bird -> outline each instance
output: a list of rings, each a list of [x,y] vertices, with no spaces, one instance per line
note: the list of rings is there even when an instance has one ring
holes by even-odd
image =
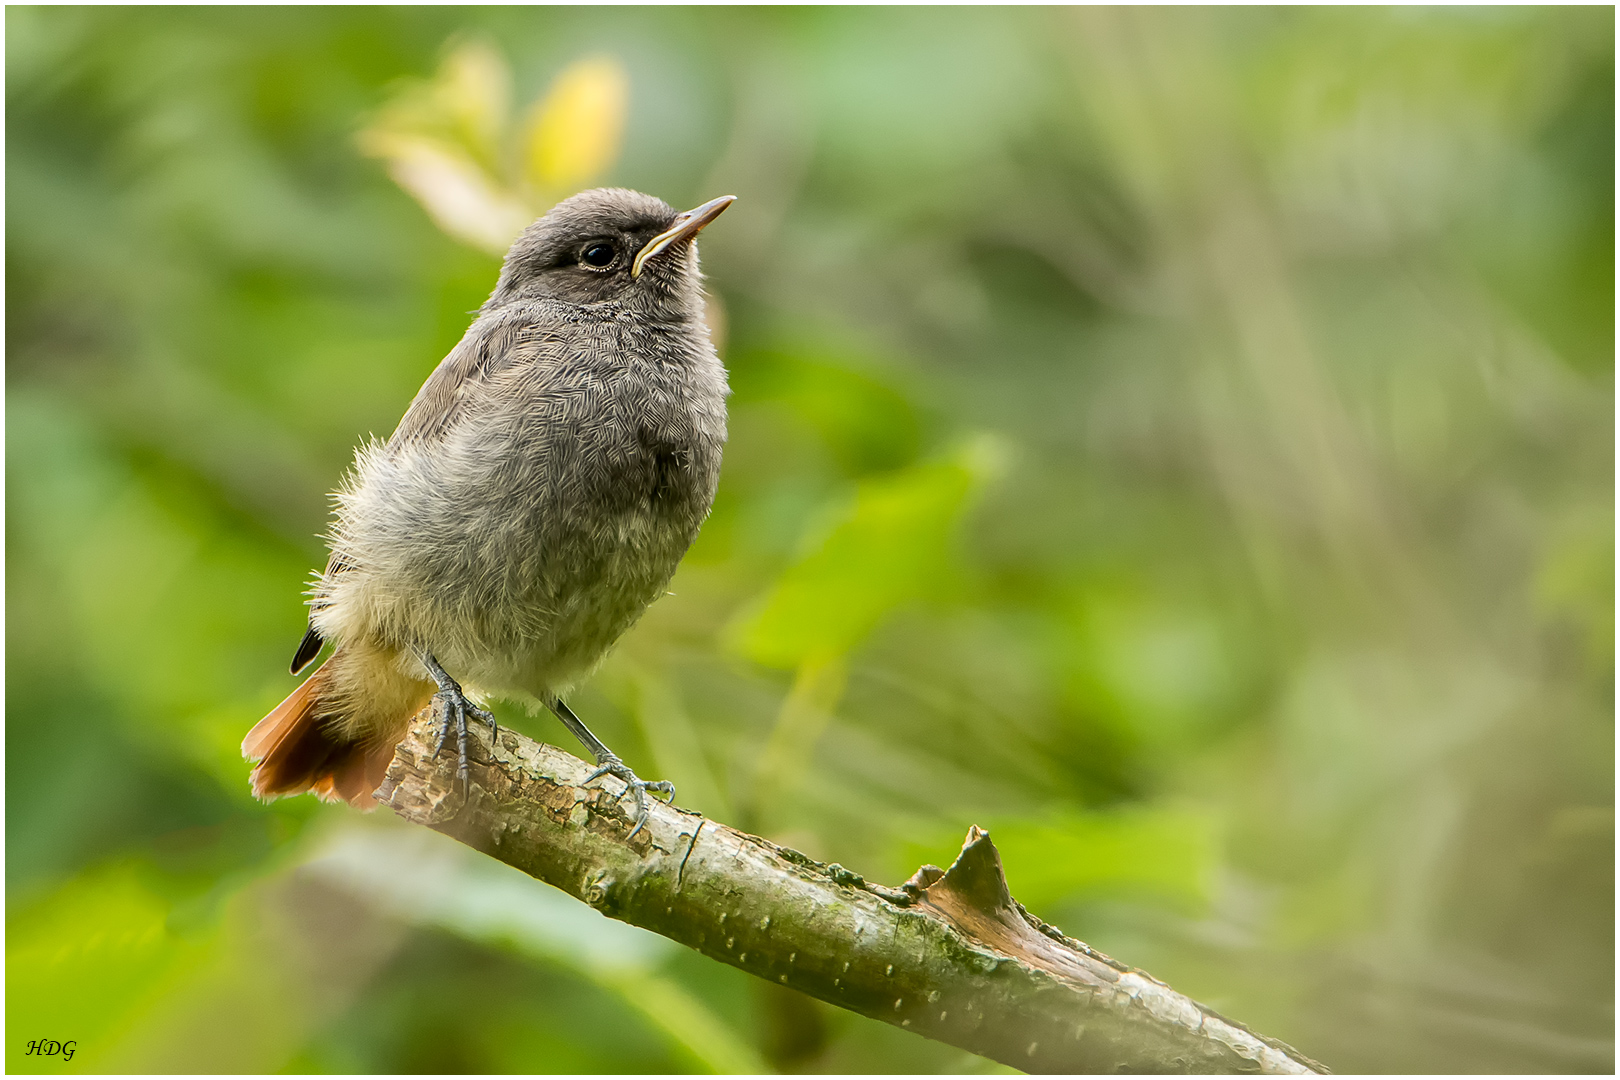
[[[309,625],[290,666],[296,676],[330,643],[330,656],[247,734],[242,745],[254,795],[265,800],[304,792],[368,809],[412,717],[431,703],[437,725],[436,758],[455,732],[458,787],[468,791],[468,719],[499,729],[486,701],[512,697],[550,710],[597,759],[590,780],[616,775],[636,802],[635,834],[647,820],[647,792],[675,797],[668,781],[643,781],[592,733],[563,700],[665,589],[714,502],[726,434],[727,373],[710,339],[695,237],[735,200],[728,194],[681,213],[657,197],[622,188],[597,188],[564,199],[523,231],[506,254],[496,284],[460,341],[427,378],[389,439],[364,442],[336,493],[328,562],[308,592]]]

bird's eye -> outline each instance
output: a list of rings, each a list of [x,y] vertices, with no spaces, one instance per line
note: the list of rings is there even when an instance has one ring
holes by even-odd
[[[595,268],[605,268],[612,264],[616,256],[616,251],[612,245],[605,243],[593,243],[585,248],[581,255],[581,260],[585,265]]]

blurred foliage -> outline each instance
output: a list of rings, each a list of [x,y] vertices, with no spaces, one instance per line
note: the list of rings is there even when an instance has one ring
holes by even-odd
[[[764,596],[740,616],[732,635],[737,650],[758,663],[789,668],[847,655],[896,607],[928,597],[950,570],[947,544],[970,496],[993,468],[995,445],[983,440],[940,463],[916,465],[861,482],[849,507],[832,509],[833,522],[809,534],[805,556],[785,569]]]
[[[725,192],[741,199],[702,242],[733,384],[731,438],[715,512],[671,587],[574,704],[643,775],[674,779],[685,803],[891,883],[949,857],[971,821],[994,830],[1016,894],[1050,922],[1344,1071],[1611,1071],[1613,1067],[1614,66],[1612,9],[144,9],[7,8],[7,729],[8,1069],[26,1071],[967,1071],[989,1063],[820,1005],[623,927],[392,822],[297,798],[262,807],[248,796],[240,735],[284,694],[331,489],[363,436],[386,432],[493,285],[505,239],[553,201],[590,182],[632,185],[684,207]],[[21,1056],[29,1038],[80,1041],[72,1063]],[[554,724],[502,707],[503,720],[576,751]]]

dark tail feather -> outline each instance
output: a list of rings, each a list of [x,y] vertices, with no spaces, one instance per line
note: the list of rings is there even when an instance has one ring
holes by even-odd
[[[266,800],[311,790],[326,801],[346,801],[365,810],[376,805],[370,793],[381,783],[394,748],[347,740],[333,733],[330,718],[322,712],[321,694],[326,682],[324,664],[248,733],[242,747],[245,758],[260,760],[251,777],[253,795]]]
[[[321,650],[323,643],[322,639],[314,627],[310,626],[303,637],[296,651],[290,666],[290,672],[295,675],[304,669],[316,656]]]

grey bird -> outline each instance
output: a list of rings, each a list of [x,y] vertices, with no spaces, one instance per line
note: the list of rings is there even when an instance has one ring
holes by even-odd
[[[586,728],[561,699],[661,594],[712,506],[726,434],[727,377],[707,332],[695,236],[734,201],[725,195],[682,214],[652,196],[618,188],[575,194],[527,228],[509,249],[495,288],[458,344],[429,376],[389,440],[362,446],[339,492],[328,565],[310,593],[310,625],[291,665],[296,675],[330,642],[335,651],[305,682],[252,729],[243,742],[255,795],[267,799],[306,791],[368,807],[411,717],[431,701],[439,722],[438,753],[454,730],[460,785],[466,788],[468,718],[496,723],[479,701],[506,696],[546,705],[596,757],[597,773],[618,776],[636,800],[638,830],[647,813],[646,790],[674,795],[668,782],[643,782]]]

